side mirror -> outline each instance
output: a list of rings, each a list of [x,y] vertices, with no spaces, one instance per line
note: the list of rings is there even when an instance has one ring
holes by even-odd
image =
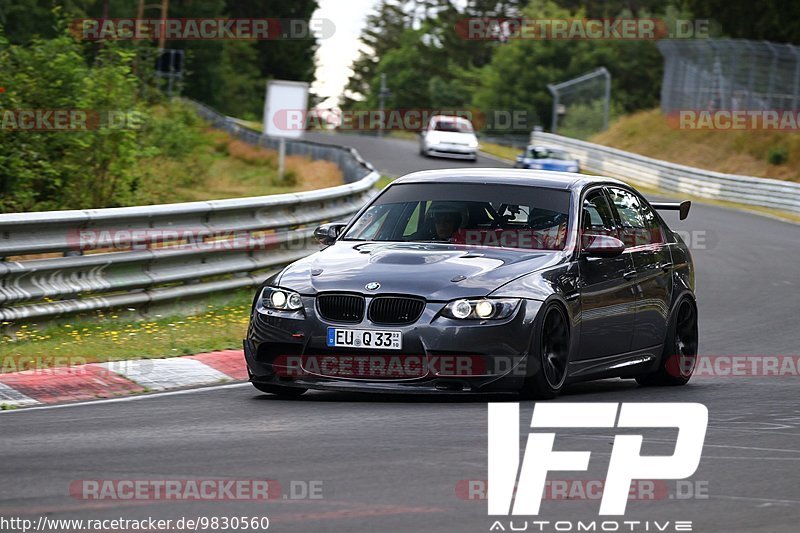
[[[589,257],[611,257],[621,254],[625,248],[625,244],[620,240],[614,237],[606,235],[582,235],[582,254]]]
[[[346,224],[338,223],[330,223],[321,225],[314,230],[314,237],[318,240],[321,245],[330,245],[334,243],[343,229],[346,227]]]

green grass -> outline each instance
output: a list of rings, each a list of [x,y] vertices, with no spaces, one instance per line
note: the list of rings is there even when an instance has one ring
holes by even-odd
[[[10,372],[25,369],[130,359],[171,357],[225,349],[239,348],[245,335],[254,290],[239,290],[230,296],[213,296],[208,299],[204,310],[187,315],[178,313],[158,315],[142,319],[130,311],[84,317],[56,324],[24,324],[18,327],[15,333],[5,333],[0,338],[1,363],[0,372]]]
[[[396,179],[395,177],[386,175],[381,175],[381,178],[376,182],[375,186],[378,190],[382,190],[383,189],[392,182]]]
[[[203,141],[195,150],[192,156],[178,160],[161,157],[142,161],[143,185],[139,200],[142,204],[196,201],[268,195],[318,189],[343,184],[342,173],[334,163],[329,161],[316,161],[300,156],[286,156],[286,178],[281,181],[277,173],[278,156],[276,151],[244,143],[219,130],[207,129],[202,134]]]
[[[689,166],[722,172],[800,182],[800,133],[785,131],[763,131],[741,130],[719,131],[697,130],[680,130],[656,109],[626,115],[612,122],[608,130],[594,135],[588,141],[648,156]],[[770,154],[782,153],[781,164],[770,162]]]
[[[388,136],[401,139],[419,141],[419,132],[412,131],[406,130],[393,130],[386,133]]]
[[[483,141],[480,141],[480,151],[512,162],[516,161],[516,157],[523,151],[521,149],[497,144]]]

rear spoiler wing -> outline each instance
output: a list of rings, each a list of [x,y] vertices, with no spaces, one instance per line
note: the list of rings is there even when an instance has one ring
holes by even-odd
[[[680,220],[686,219],[689,213],[691,205],[691,201],[684,201],[679,203],[657,202],[651,202],[652,207],[658,210],[675,210],[679,211]]]

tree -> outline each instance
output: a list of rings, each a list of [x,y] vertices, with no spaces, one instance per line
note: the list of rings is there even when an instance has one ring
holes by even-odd
[[[518,16],[527,0],[469,0],[463,8],[452,0],[383,0],[370,16],[361,37],[362,53],[352,66],[353,74],[349,80],[342,102],[344,108],[370,108],[376,105],[380,73],[387,74],[393,94],[389,105],[399,106],[401,102],[415,102],[417,107],[444,103],[446,108],[469,104],[471,88],[474,84],[473,70],[487,64],[497,43],[483,40],[467,40],[459,29],[469,18]],[[402,72],[402,68],[417,69],[417,73]],[[408,95],[398,96],[399,91],[408,91]]]
[[[552,110],[552,98],[547,89],[547,84],[565,81],[602,66],[610,71],[612,78],[612,95],[618,107],[627,112],[657,105],[659,94],[663,61],[654,43],[649,41],[635,41],[541,40],[517,39],[497,48],[490,64],[481,70],[481,86],[475,91],[474,104],[481,109],[501,109],[524,110],[542,125],[550,125]],[[585,18],[585,12],[572,13],[551,1],[535,0],[525,11],[525,16],[538,19],[556,19]],[[623,12],[619,16],[632,16]]]
[[[386,53],[398,46],[405,31],[411,28],[413,18],[403,10],[403,2],[396,0],[381,0],[374,13],[367,16],[365,27],[361,36],[362,50],[359,56],[352,65],[353,74],[350,78],[343,94],[342,106],[346,108],[355,107],[357,101],[372,92],[371,88],[378,72],[377,67],[380,60]]]
[[[213,106],[226,113],[252,118],[261,115],[266,80],[274,78],[313,82],[314,72],[314,55],[317,44],[312,34],[306,38],[247,41],[167,40],[165,47],[185,50],[183,94]],[[137,14],[138,2],[129,0],[16,0],[12,2],[0,2],[0,26],[4,26],[8,40],[13,44],[28,44],[37,36],[44,38],[56,38],[59,19],[98,18],[106,16],[112,18],[134,18]],[[172,18],[252,18],[291,19],[307,23],[318,6],[317,0],[294,0],[290,3],[273,0],[256,0],[245,2],[230,0],[170,0],[168,16]],[[157,18],[161,15],[156,3],[148,2],[144,18]],[[147,43],[128,41],[119,45],[124,48],[136,49]],[[99,43],[95,43],[82,52],[90,57],[99,50]],[[154,68],[154,56],[147,57],[148,69]]]
[[[114,43],[103,46],[91,62],[87,62],[81,45],[65,32],[54,39],[33,39],[28,46],[12,45],[0,36],[0,85],[6,90],[0,96],[0,108],[5,125],[16,125],[15,110],[81,110],[97,114],[100,121],[96,127],[90,125],[93,115],[86,122],[88,130],[66,131],[18,131],[11,127],[0,128],[0,211],[25,211],[35,209],[81,208],[124,205],[135,189],[135,162],[141,150],[138,130],[128,127],[119,127],[108,121],[111,112],[123,111],[132,117],[136,113],[144,115],[145,111],[138,99],[138,80],[133,73],[134,52]]]
[[[686,4],[689,10],[698,18],[711,19],[721,24],[722,31],[730,37],[757,40],[764,40],[800,44],[800,3],[795,1],[777,0],[760,0],[756,2],[748,2],[741,0],[687,0]]]

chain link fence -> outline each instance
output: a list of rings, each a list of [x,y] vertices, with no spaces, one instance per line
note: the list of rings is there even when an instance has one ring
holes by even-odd
[[[573,79],[555,84],[548,84],[548,89],[553,96],[553,106],[551,128],[551,132],[575,138],[586,139],[594,134],[607,129],[609,120],[611,81],[610,74],[603,66],[593,71]]]
[[[736,39],[703,39],[699,40],[661,40],[657,45],[665,60],[665,64],[661,95],[661,109],[665,114],[687,110],[798,110],[800,102],[800,47],[786,44]]]

